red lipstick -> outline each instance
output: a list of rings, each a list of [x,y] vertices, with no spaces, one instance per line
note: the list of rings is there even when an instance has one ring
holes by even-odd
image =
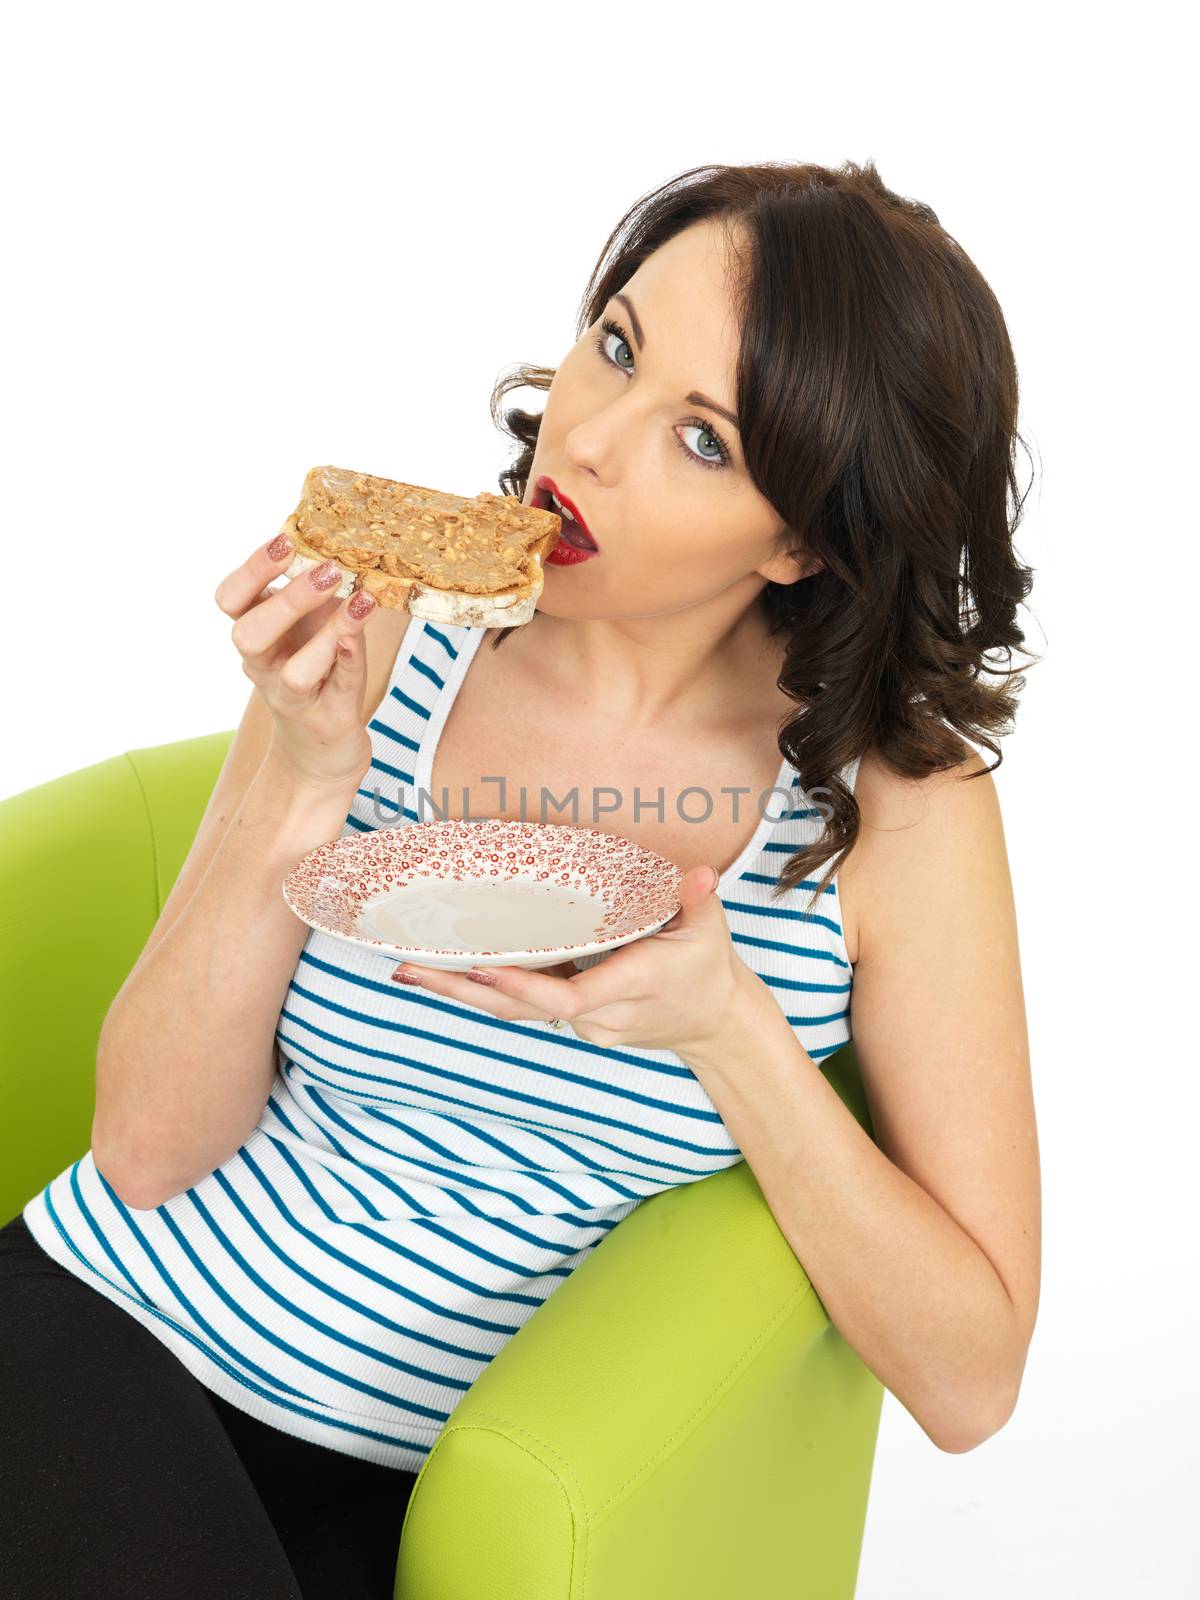
[[[560,538],[560,546],[564,544],[572,551],[583,555],[596,554],[599,548],[587,525],[582,513],[572,500],[558,488],[553,479],[547,476],[540,476],[536,482],[532,497],[533,508],[561,511],[562,528]],[[552,495],[557,499],[558,505],[553,504]]]

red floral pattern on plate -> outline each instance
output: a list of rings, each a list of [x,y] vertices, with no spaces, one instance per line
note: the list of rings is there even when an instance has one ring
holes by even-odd
[[[367,834],[333,840],[307,855],[283,881],[283,896],[295,915],[314,929],[380,952],[438,965],[498,964],[543,966],[614,948],[661,927],[680,908],[677,891],[683,872],[668,859],[623,837],[580,826],[529,823],[506,819],[449,819],[374,830]],[[603,904],[596,939],[584,945],[531,946],[521,950],[430,949],[387,943],[368,934],[358,923],[362,909],[387,891],[401,889],[422,878],[461,883],[494,882],[498,886],[517,880],[583,892]]]

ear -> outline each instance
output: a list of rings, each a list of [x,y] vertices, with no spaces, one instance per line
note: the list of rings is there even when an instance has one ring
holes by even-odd
[[[802,553],[794,555],[781,553],[770,558],[757,569],[757,573],[768,581],[784,585],[789,585],[812,575],[823,568],[824,564],[818,557]]]

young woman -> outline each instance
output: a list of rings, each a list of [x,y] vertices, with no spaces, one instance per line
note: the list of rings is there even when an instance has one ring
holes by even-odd
[[[1014,557],[1017,381],[1003,317],[984,280],[928,208],[891,193],[873,167],[767,166],[695,168],[639,202],[609,240],[584,299],[586,328],[556,371],[521,368],[493,397],[522,381],[549,390],[543,414],[504,417],[523,450],[500,484],[530,505],[552,490],[577,523],[548,563],[538,614],[518,630],[451,628],[327,599],[320,571],[267,592],[290,558],[280,539],[256,551],[216,589],[254,691],[181,877],[102,1031],[92,1150],[32,1199],[3,1235],[5,1253],[5,1412],[23,1473],[2,1497],[26,1566],[75,1559],[95,1595],[123,1593],[170,1567],[179,1593],[224,1592],[253,1571],[258,1595],[388,1593],[407,1493],[457,1400],[523,1322],[643,1198],[746,1159],[835,1325],[942,1450],[966,1451],[1003,1426],[1017,1399],[1040,1289],[1038,1157],[1013,903],[994,783],[968,738],[993,750],[1016,705],[987,658],[1023,641],[1014,619],[1031,575]],[[551,971],[446,972],[389,962],[304,928],[279,899],[281,877],[326,839],[425,816],[426,796],[451,815],[580,822],[650,845],[685,869],[677,917],[654,937]],[[819,1069],[853,1034],[877,1142],[865,1134]]]

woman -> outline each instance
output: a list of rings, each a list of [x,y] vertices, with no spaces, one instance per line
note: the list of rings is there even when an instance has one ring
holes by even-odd
[[[254,691],[187,862],[137,965],[110,1010],[100,1042],[93,1147],[5,1229],[6,1271],[24,1273],[26,1293],[6,1295],[6,1406],[40,1490],[6,1486],[27,1569],[62,1556],[63,1525],[98,1595],[169,1564],[200,1592],[256,1578],[256,1594],[388,1593],[407,1492],[459,1398],[530,1314],[644,1197],[746,1159],[834,1323],[941,1449],[972,1449],[1012,1414],[1037,1310],[1039,1173],[1013,905],[994,784],[962,734],[988,746],[1016,710],[1012,691],[981,679],[989,653],[1021,643],[1014,616],[1031,574],[1014,559],[1016,374],[1002,316],[984,281],[928,209],[889,192],[872,165],[695,168],[638,203],[609,240],[585,297],[587,327],[555,373],[523,368],[492,397],[523,381],[549,390],[543,415],[505,418],[524,450],[500,484],[528,504],[550,487],[584,525],[595,553],[558,547],[532,623],[484,634],[327,600],[323,570],[268,592],[290,557],[282,538],[255,552],[216,591]],[[678,915],[654,937],[551,971],[446,972],[389,962],[304,928],[279,900],[280,877],[325,839],[423,815],[426,795],[451,815],[570,820],[646,843],[684,867]],[[818,1068],[852,1033],[878,1142],[867,1137]],[[42,1381],[58,1347],[69,1400]]]

